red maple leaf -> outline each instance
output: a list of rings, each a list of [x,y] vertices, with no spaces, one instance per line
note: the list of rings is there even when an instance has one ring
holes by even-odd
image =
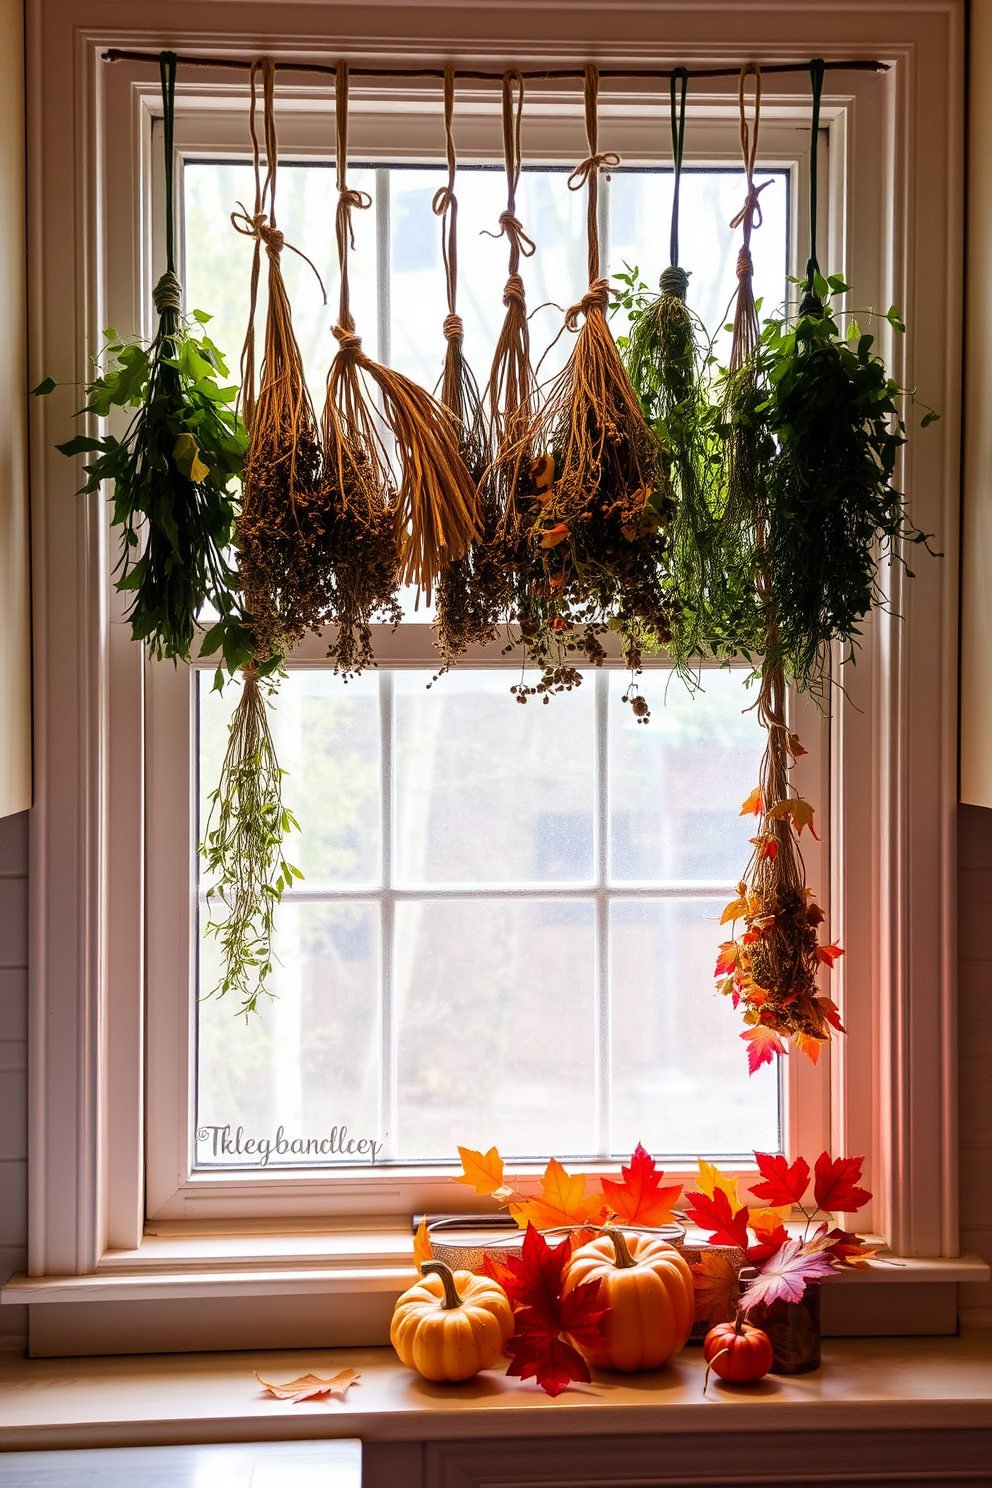
[[[758,1167],[764,1181],[751,1187],[751,1191],[754,1196],[766,1202],[769,1207],[780,1207],[785,1205],[800,1204],[808,1186],[810,1177],[810,1168],[802,1157],[797,1158],[795,1163],[789,1166],[784,1156],[764,1154],[756,1151],[755,1156]]]
[[[656,1168],[654,1160],[642,1145],[638,1143],[629,1166],[622,1167],[623,1183],[603,1178],[601,1182],[602,1189],[615,1214],[628,1223],[653,1226],[671,1221],[673,1206],[682,1193],[683,1184],[661,1187],[660,1181],[665,1174]]]
[[[789,1302],[800,1302],[809,1282],[821,1280],[838,1270],[838,1262],[829,1252],[821,1250],[808,1252],[800,1239],[788,1239],[762,1267],[758,1279],[751,1283],[740,1302],[741,1312],[747,1312],[757,1305],[769,1305],[778,1300]]]
[[[746,1250],[748,1246],[748,1209],[744,1206],[734,1210],[725,1191],[716,1188],[711,1198],[699,1192],[688,1193],[687,1198],[686,1216],[703,1230],[713,1230],[708,1238],[711,1244],[730,1245]]]
[[[520,1256],[510,1256],[499,1268],[499,1278],[514,1308],[516,1329],[505,1350],[512,1360],[507,1372],[523,1379],[533,1377],[548,1394],[557,1395],[573,1380],[590,1381],[588,1366],[574,1345],[591,1346],[602,1341],[603,1323],[608,1309],[600,1301],[600,1281],[584,1282],[566,1292],[566,1276],[572,1248],[569,1236],[552,1248],[533,1224],[528,1224]]]
[[[770,1229],[766,1230],[753,1226],[757,1242],[747,1247],[748,1260],[755,1265],[760,1265],[779,1250],[784,1243],[790,1238],[783,1224],[779,1223]]]
[[[831,968],[834,966],[836,960],[845,953],[843,950],[836,942],[828,945],[822,946],[818,945],[816,951],[818,959],[824,964]]]
[[[738,961],[738,948],[735,941],[728,941],[719,946],[714,976],[718,977],[732,973],[737,969]]]
[[[784,1055],[786,1050],[777,1033],[771,1028],[758,1024],[746,1030],[739,1036],[748,1043],[748,1053],[749,1073],[753,1075],[763,1063],[771,1064],[775,1055]]]
[[[833,1159],[825,1152],[816,1160],[814,1191],[817,1207],[826,1212],[853,1212],[868,1203],[872,1197],[871,1192],[856,1186],[861,1177],[864,1156]]]

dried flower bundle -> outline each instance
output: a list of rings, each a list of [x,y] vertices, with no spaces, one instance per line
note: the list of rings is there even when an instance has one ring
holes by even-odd
[[[238,560],[245,606],[250,616],[256,657],[260,660],[284,654],[309,631],[323,626],[331,608],[327,532],[321,492],[321,456],[318,427],[308,391],[281,267],[284,239],[276,220],[277,143],[274,110],[274,62],[268,57],[252,64],[250,122],[256,185],[254,211],[250,216],[243,206],[230,219],[238,231],[254,239],[249,324],[242,358],[243,404],[250,441],[245,467],[242,511],[238,526]],[[255,316],[263,243],[268,263],[268,297],[260,387],[255,391]],[[266,173],[262,180],[256,118],[258,73],[262,76]]]
[[[587,234],[590,284],[587,294],[565,314],[565,328],[578,334],[571,357],[528,426],[517,452],[511,485],[529,500],[517,546],[518,580],[516,616],[528,654],[543,668],[538,687],[517,687],[517,699],[572,687],[581,679],[570,658],[580,652],[594,664],[603,661],[602,635],[608,626],[618,632],[630,668],[638,669],[644,648],[669,640],[671,615],[665,588],[666,524],[671,512],[671,490],[658,441],[646,423],[607,324],[608,284],[600,275],[597,212],[599,170],[619,162],[617,155],[599,153],[597,114],[598,71],[588,66],[585,87],[586,121],[589,155],[568,180],[572,190],[588,186]]]

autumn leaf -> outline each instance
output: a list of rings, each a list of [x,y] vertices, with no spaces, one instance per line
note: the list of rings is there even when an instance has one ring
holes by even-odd
[[[773,1062],[774,1055],[784,1055],[786,1050],[777,1033],[766,1025],[759,1024],[741,1033],[740,1037],[748,1043],[748,1053],[749,1073],[753,1075],[762,1064]]]
[[[510,1205],[510,1211],[521,1229],[532,1223],[538,1230],[599,1222],[606,1215],[606,1206],[602,1194],[585,1195],[586,1174],[569,1175],[557,1159],[551,1158],[541,1180],[541,1193],[539,1197]]]
[[[629,1223],[650,1226],[659,1226],[671,1221],[673,1208],[682,1192],[683,1184],[661,1187],[660,1181],[664,1174],[655,1168],[655,1161],[639,1143],[628,1167],[622,1167],[623,1183],[603,1178],[602,1187],[605,1198],[617,1217]]]
[[[709,1243],[734,1246],[746,1251],[748,1244],[748,1211],[746,1207],[734,1209],[726,1192],[717,1188],[711,1197],[697,1192],[689,1193],[686,1197],[687,1203],[686,1216],[701,1229],[713,1231],[708,1235]]]
[[[485,1153],[459,1146],[458,1150],[463,1166],[463,1172],[455,1177],[455,1181],[472,1186],[478,1195],[490,1195],[503,1186],[503,1162],[495,1146]]]
[[[426,1217],[422,1218],[415,1235],[413,1248],[414,1260],[418,1270],[422,1262],[433,1260],[433,1252],[428,1230]]]
[[[794,760],[809,753],[802,745],[798,737],[795,733],[789,732],[787,735],[787,747]]]
[[[557,546],[566,540],[569,534],[569,529],[567,523],[559,522],[545,532],[540,541],[540,548],[549,549]]]
[[[530,464],[528,472],[533,492],[538,496],[544,495],[545,500],[550,493],[554,484],[555,464],[553,456],[549,454],[537,456]]]
[[[863,1270],[869,1269],[867,1262],[878,1253],[878,1247],[868,1247],[856,1234],[835,1228],[828,1231],[829,1249],[842,1266]]]
[[[350,1368],[341,1371],[329,1379],[324,1379],[312,1374],[305,1375],[285,1384],[276,1384],[265,1381],[255,1372],[255,1379],[276,1398],[296,1402],[324,1395],[337,1395],[342,1396],[351,1385],[361,1377],[358,1371]]]
[[[762,814],[764,809],[760,787],[756,787],[750,794],[743,804],[739,814],[744,815],[752,814],[757,816]]]
[[[755,1158],[763,1181],[750,1187],[751,1194],[773,1207],[800,1204],[809,1184],[810,1169],[808,1164],[801,1156],[790,1166],[784,1156],[767,1154],[755,1151]]]
[[[849,1157],[832,1160],[825,1151],[816,1161],[815,1170],[814,1193],[817,1207],[827,1213],[838,1212],[853,1212],[868,1203],[873,1196],[870,1192],[857,1186],[861,1176],[864,1157]]]
[[[790,1237],[781,1220],[767,1227],[755,1224],[752,1218],[751,1226],[755,1235],[755,1241],[747,1247],[748,1260],[755,1265],[760,1265],[779,1250]]]
[[[826,1040],[816,1038],[800,1031],[794,1031],[791,1035],[794,1047],[816,1065]]]
[[[817,1004],[829,1023],[840,1032],[847,1032],[841,1021],[836,1004],[828,997],[820,995],[816,1000]]]
[[[844,954],[843,950],[837,943],[823,946],[817,945],[816,952],[819,961],[831,968],[833,967],[837,959]]]
[[[738,898],[727,905],[723,911],[720,920],[720,925],[744,918],[747,912],[748,907],[746,899]]]
[[[727,1196],[734,1210],[742,1206],[738,1194],[738,1178],[726,1176],[714,1165],[701,1158],[697,1158],[699,1173],[697,1182],[699,1191],[708,1198],[712,1198],[717,1190],[722,1190]]]
[[[712,1326],[718,1323],[732,1320],[735,1313],[738,1290],[738,1266],[731,1256],[716,1251],[702,1252],[699,1262],[690,1265],[693,1278],[697,1320]]]
[[[584,1282],[567,1291],[567,1274],[573,1246],[569,1237],[553,1248],[532,1224],[527,1227],[520,1256],[510,1256],[500,1269],[507,1275],[501,1282],[514,1308],[515,1331],[505,1350],[512,1361],[506,1373],[524,1379],[533,1377],[545,1391],[555,1397],[573,1380],[590,1381],[589,1368],[576,1346],[594,1346],[602,1341],[604,1320],[607,1310],[600,1300],[601,1286],[599,1281]]]
[[[813,807],[806,801],[798,797],[777,802],[767,810],[767,818],[772,819],[790,819],[793,827],[800,838],[804,828],[808,828],[814,840],[820,841],[813,827],[815,812]]]
[[[728,941],[719,946],[714,976],[719,977],[734,972],[738,966],[739,950],[735,941]]]
[[[807,1284],[833,1274],[839,1268],[836,1260],[826,1251],[808,1252],[799,1238],[786,1240],[775,1254],[762,1266],[759,1276],[747,1289],[740,1303],[741,1311],[747,1312],[759,1305],[770,1305],[776,1301],[797,1302],[802,1299]]]

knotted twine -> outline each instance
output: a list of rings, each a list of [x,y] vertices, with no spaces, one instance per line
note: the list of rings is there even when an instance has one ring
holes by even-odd
[[[747,188],[745,201],[740,210],[730,221],[730,228],[742,228],[742,242],[736,266],[737,286],[729,367],[731,372],[738,371],[752,355],[757,345],[760,333],[753,291],[753,263],[750,250],[752,229],[762,226],[760,194],[771,183],[770,179],[755,187],[753,176],[757,152],[761,101],[761,71],[757,64],[749,63],[742,68],[739,81],[740,136]],[[755,84],[753,127],[749,126],[746,109],[746,79],[753,75]]]
[[[449,66],[444,70],[444,125],[448,180],[433,197],[433,211],[441,220],[441,245],[445,276],[448,313],[444,323],[446,349],[443,372],[439,386],[440,400],[456,420],[460,452],[475,483],[480,483],[490,464],[491,445],[478,386],[464,355],[464,328],[457,309],[458,267],[458,202],[455,190],[457,163],[453,129],[455,70]],[[437,583],[437,644],[446,670],[470,645],[484,645],[496,638],[500,616],[509,594],[505,570],[491,544],[495,540],[499,511],[490,482],[487,493],[479,492],[477,513],[478,531],[467,553],[444,566]]]
[[[308,630],[320,628],[328,619],[330,599],[326,525],[320,499],[321,457],[317,422],[306,383],[303,361],[293,328],[291,308],[282,273],[281,255],[286,242],[275,217],[278,152],[274,106],[275,64],[270,57],[253,62],[250,72],[250,124],[255,184],[254,210],[250,214],[242,203],[230,217],[235,230],[253,240],[249,319],[241,361],[243,410],[250,441],[244,473],[242,513],[238,525],[238,557],[245,605],[250,617],[256,660],[263,661],[286,653]],[[268,298],[260,378],[256,394],[255,322],[263,245],[266,253]],[[263,180],[256,119],[259,74],[262,80],[265,169]]]
[[[414,585],[429,598],[445,564],[463,556],[480,530],[477,490],[459,450],[459,428],[451,414],[424,390],[398,372],[373,361],[363,350],[351,313],[348,284],[348,252],[352,244],[351,211],[369,206],[368,198],[347,188],[348,66],[338,62],[336,72],[336,111],[338,192],[337,240],[341,269],[341,294],[338,320],[332,330],[339,347],[328,374],[324,418],[325,457],[333,462],[342,492],[346,487],[346,471],[370,464],[362,483],[371,482],[380,493],[393,490],[388,461],[376,424],[378,413],[368,396],[359,373],[364,372],[382,394],[383,418],[394,440],[400,475],[393,508],[395,541],[400,553],[402,583]]]
[[[545,405],[530,419],[517,455],[518,479],[524,458],[547,455],[554,486],[535,492],[528,534],[531,562],[526,594],[518,617],[530,654],[545,666],[544,691],[574,685],[579,674],[562,662],[563,648],[584,650],[588,659],[601,664],[605,653],[596,635],[613,619],[632,665],[637,666],[644,633],[667,638],[668,618],[659,580],[661,507],[667,487],[656,439],[646,424],[606,320],[609,284],[601,274],[598,222],[599,174],[620,163],[618,155],[598,149],[598,70],[590,65],[585,68],[584,96],[587,156],[568,179],[569,190],[587,189],[588,291],[565,315],[564,326],[578,337],[565,367],[552,384]],[[570,634],[576,625],[584,631],[581,640]]]

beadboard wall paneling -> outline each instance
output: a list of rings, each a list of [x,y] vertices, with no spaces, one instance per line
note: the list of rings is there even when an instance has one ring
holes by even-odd
[[[27,812],[0,819],[0,1285],[14,1272],[25,1269],[27,1258],[27,923],[28,847]],[[27,1308],[0,1307],[0,1348],[24,1348],[27,1335]]]

